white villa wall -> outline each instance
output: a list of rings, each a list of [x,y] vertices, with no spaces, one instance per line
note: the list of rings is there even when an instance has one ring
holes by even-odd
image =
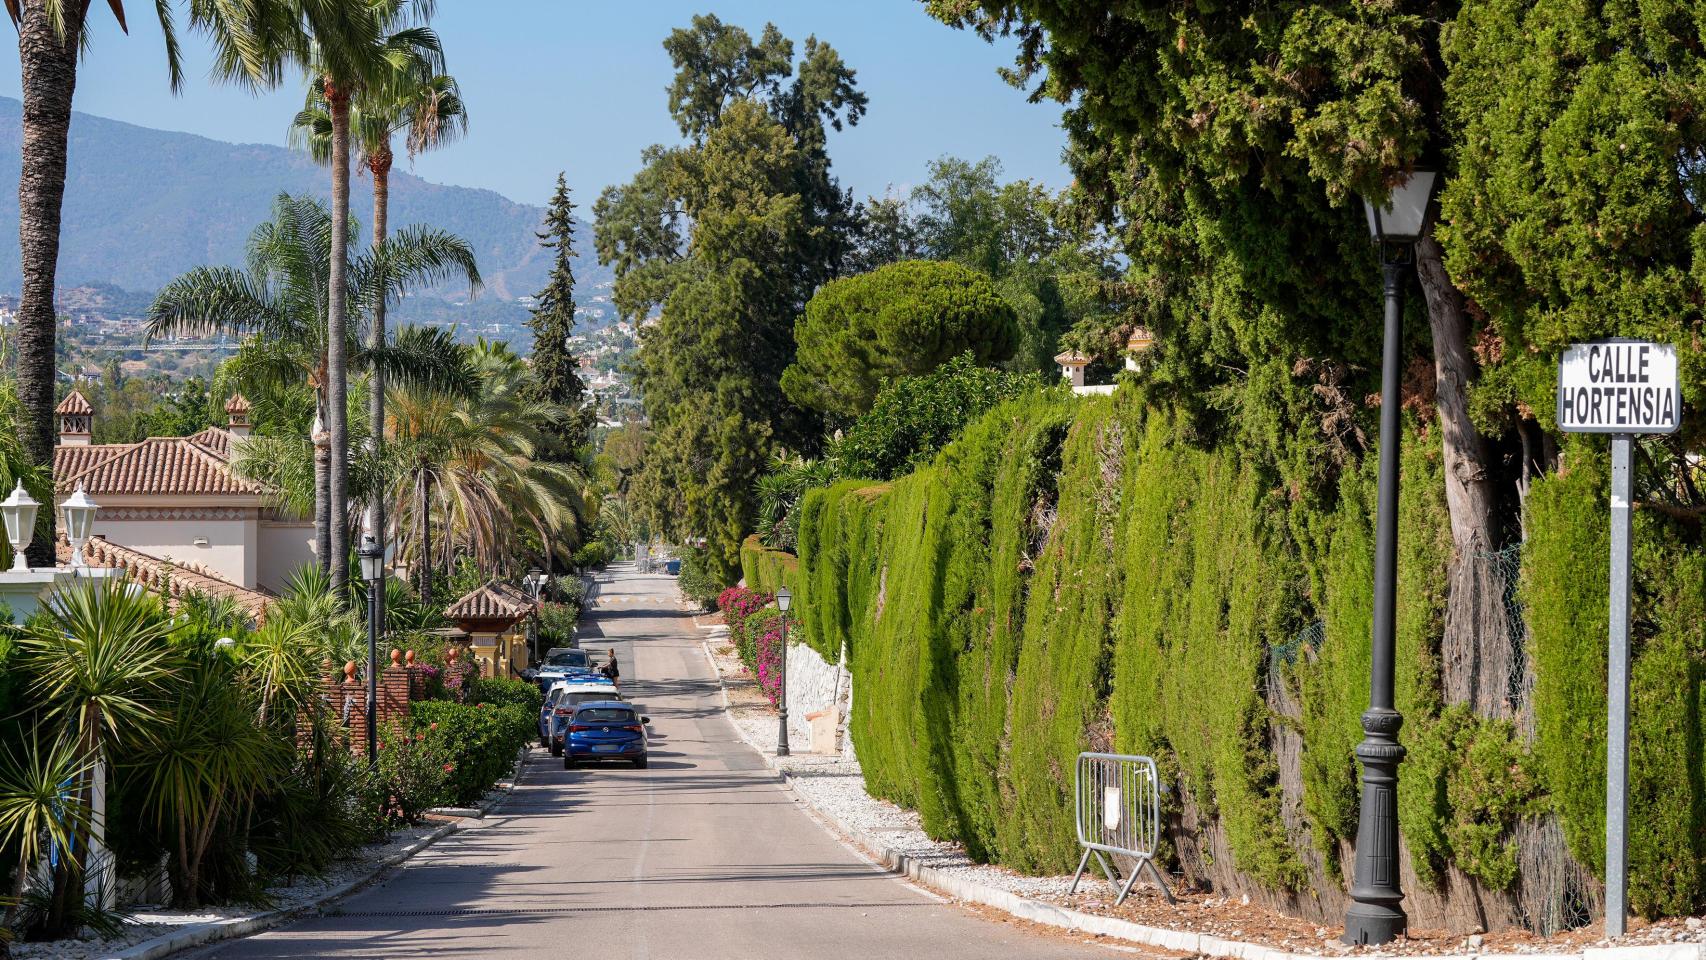
[[[828,752],[827,745],[811,743],[811,728],[806,715],[834,706],[837,710],[837,725],[844,725],[851,694],[851,678],[849,673],[838,665],[827,662],[808,645],[791,643],[788,650],[787,676],[790,741],[817,753]]]
[[[276,594],[282,593],[291,576],[301,567],[313,562],[314,528],[312,522],[294,522],[261,520],[259,524],[258,551],[258,587]]]
[[[180,517],[128,519],[114,518],[121,512],[104,510],[96,515],[92,533],[116,543],[175,563],[197,567],[240,586],[253,589],[257,581],[256,548],[258,518],[254,511],[220,511],[226,518],[196,518],[188,510]],[[196,538],[205,538],[205,545],[195,544]],[[230,517],[234,513],[247,514]]]

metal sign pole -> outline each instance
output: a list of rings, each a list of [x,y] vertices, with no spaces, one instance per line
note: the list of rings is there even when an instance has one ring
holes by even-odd
[[[1608,659],[1608,730],[1606,824],[1605,936],[1619,938],[1625,934],[1627,821],[1629,631],[1632,488],[1632,434],[1620,433],[1611,436],[1609,654]]]

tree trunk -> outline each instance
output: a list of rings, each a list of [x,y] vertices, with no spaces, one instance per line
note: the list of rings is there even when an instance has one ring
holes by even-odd
[[[18,25],[22,91],[22,170],[19,183],[19,228],[22,280],[20,303],[17,316],[18,388],[25,415],[19,427],[26,453],[33,463],[50,468],[57,431],[55,425],[56,332],[55,287],[68,149],[68,135],[82,17],[77,4],[64,4],[64,36],[60,36],[47,12],[48,0],[23,0]],[[31,566],[53,566],[53,538],[37,536],[27,553]]]
[[[369,168],[373,176],[373,247],[376,253],[383,250],[387,235],[389,174],[392,166],[393,157],[388,145],[369,159]],[[382,466],[385,416],[385,385],[384,372],[378,364],[370,364],[369,416],[371,421],[369,447],[376,470]],[[374,305],[369,348],[375,351],[383,349],[387,341],[385,280],[381,275],[379,296]],[[382,549],[387,541],[384,483],[376,484],[370,499],[375,535]],[[385,598],[383,590],[379,590],[377,604],[378,629],[381,636],[385,635]]]
[[[1441,436],[1446,499],[1454,547],[1441,656],[1446,702],[1467,703],[1482,716],[1511,716],[1509,671],[1517,665],[1504,599],[1506,579],[1491,553],[1499,547],[1498,492],[1484,441],[1468,415],[1468,393],[1477,369],[1469,344],[1469,321],[1464,300],[1443,266],[1441,249],[1430,228],[1416,247],[1417,272],[1427,305],[1435,357],[1435,401]]]
[[[345,291],[348,251],[349,179],[349,95],[328,78],[324,85],[331,116],[332,230],[329,270],[327,362],[328,411],[327,426],[330,433],[330,455],[328,493],[330,520],[330,578],[334,594],[342,604],[346,598],[349,550],[348,507],[348,322]]]
[[[422,531],[420,558],[422,572],[420,593],[423,602],[430,603],[432,599],[431,530],[430,519],[430,475],[423,472],[420,479],[420,497],[419,502]]]
[[[331,458],[329,433],[324,426],[324,412],[317,419],[317,428],[311,439],[314,447],[315,493],[314,497],[315,545],[316,558],[329,574],[331,570],[331,519],[329,495],[330,464]],[[325,404],[323,397],[317,399],[317,403],[323,412]]]

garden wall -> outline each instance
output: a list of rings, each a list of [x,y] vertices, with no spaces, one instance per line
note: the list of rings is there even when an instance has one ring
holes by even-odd
[[[1169,784],[1169,858],[1191,880],[1329,923],[1341,919],[1357,819],[1359,714],[1366,705],[1372,569],[1373,456],[1346,466],[1330,495],[1305,507],[1269,467],[1242,451],[1197,448],[1178,424],[1127,396],[1078,400],[1053,392],[1006,403],[973,425],[930,465],[889,485],[844,482],[809,495],[803,507],[798,568],[753,549],[747,576],[787,578],[810,646],[829,658],[846,646],[855,688],[849,727],[871,793],[917,810],[932,836],[961,841],[973,856],[1033,872],[1070,870],[1076,861],[1070,801],[1072,756],[1087,748],[1155,755]],[[1569,448],[1569,473],[1537,481],[1528,501],[1526,548],[1486,557],[1452,558],[1437,440],[1412,425],[1403,460],[1397,680],[1408,758],[1400,773],[1407,905],[1417,927],[1562,927],[1587,921],[1598,909],[1604,749],[1605,526],[1603,452],[1588,441]],[[1698,527],[1643,512],[1638,529],[1633,777],[1632,905],[1645,914],[1697,911],[1706,899],[1706,783],[1701,764],[1706,649],[1706,558]],[[1509,696],[1495,716],[1477,713],[1445,692],[1439,655],[1448,575],[1454,562],[1478,564],[1476,582],[1505,592],[1510,618]]]

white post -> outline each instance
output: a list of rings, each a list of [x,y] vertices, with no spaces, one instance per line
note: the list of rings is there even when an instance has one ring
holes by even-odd
[[[1612,468],[1610,506],[1610,585],[1608,675],[1608,731],[1606,823],[1605,933],[1609,939],[1623,936],[1626,929],[1626,826],[1627,820],[1629,633],[1632,485],[1632,434],[1620,433],[1611,437]]]
[[[91,806],[90,839],[85,871],[85,900],[104,910],[113,910],[116,905],[116,867],[112,856],[105,843],[107,798],[106,765],[103,757],[96,762],[93,772]]]

